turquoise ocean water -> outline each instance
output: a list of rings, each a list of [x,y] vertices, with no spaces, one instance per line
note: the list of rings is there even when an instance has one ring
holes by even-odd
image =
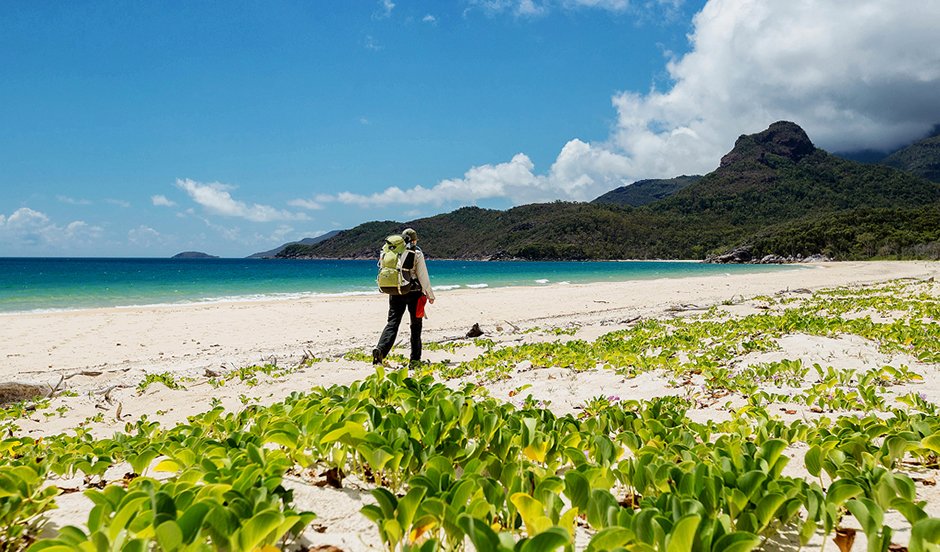
[[[378,293],[375,286],[376,263],[370,261],[215,259],[67,258],[0,258],[0,313],[104,307],[175,304],[297,297],[318,294],[332,295]],[[793,266],[753,265],[716,265],[688,262],[631,261],[617,262],[493,262],[429,260],[428,265],[433,287],[438,291],[462,288],[524,286],[697,276],[701,275],[792,270]]]

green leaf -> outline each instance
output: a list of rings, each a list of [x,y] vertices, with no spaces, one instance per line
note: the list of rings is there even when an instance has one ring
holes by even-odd
[[[382,513],[383,517],[388,518],[394,517],[396,511],[398,506],[398,498],[386,489],[382,487],[379,487],[371,491],[371,493],[378,503]]]
[[[845,480],[836,480],[829,488],[826,494],[826,502],[838,506],[843,505],[848,499],[856,497],[863,493],[863,489],[851,481]]]
[[[390,545],[390,548],[394,548],[394,544],[401,541],[404,535],[405,531],[401,526],[396,519],[384,519],[380,525],[380,532],[384,537],[385,541]]]
[[[28,552],[75,552],[76,548],[72,546],[61,544],[56,541],[38,541],[25,550]]]
[[[155,533],[159,544],[165,550],[170,551],[174,550],[184,542],[183,538],[183,534],[180,527],[176,521],[166,521],[156,527]]]
[[[153,523],[154,526],[160,526],[163,522],[173,520],[175,521],[177,512],[174,500],[168,493],[161,491],[154,493],[152,509],[154,514]]]
[[[267,536],[275,530],[280,524],[284,517],[280,512],[268,510],[260,512],[251,518],[238,529],[236,540],[242,550],[253,550],[263,542]]]
[[[755,496],[761,488],[764,482],[767,478],[766,474],[758,470],[754,470],[746,473],[739,478],[737,482],[738,487],[749,500],[753,500]]]
[[[940,430],[922,440],[921,445],[922,447],[930,450],[937,454],[940,454]]]
[[[926,552],[937,549],[931,545],[940,544],[940,518],[928,518],[919,521],[912,526],[911,535],[909,546],[909,552]]]
[[[609,515],[611,511],[617,511],[620,507],[616,500],[609,491],[602,489],[592,489],[591,496],[588,506],[587,515],[588,523],[596,529],[600,529],[609,525]]]
[[[204,520],[210,509],[209,505],[204,502],[196,502],[186,509],[178,519],[177,523],[181,529],[183,542],[186,544],[192,544],[200,531]]]
[[[116,540],[120,532],[124,530],[127,525],[139,512],[143,503],[150,499],[146,496],[137,496],[129,500],[125,500],[119,510],[110,521],[107,533],[107,537],[112,542]]]
[[[591,539],[586,552],[604,551],[623,546],[635,538],[633,531],[624,527],[608,527],[596,533]]]
[[[928,517],[924,510],[919,506],[911,501],[897,496],[891,503],[891,507],[903,515],[911,525],[920,521]]]
[[[121,549],[122,552],[148,552],[148,543],[143,539],[134,539],[127,542]]]
[[[751,533],[745,532],[732,532],[722,536],[712,545],[712,550],[724,552],[749,552],[758,546],[761,541],[760,537]]]
[[[819,445],[813,445],[807,452],[804,458],[805,466],[808,472],[814,477],[819,477],[822,469],[822,451]]]
[[[590,498],[591,488],[586,478],[580,472],[572,470],[565,474],[565,494],[571,502],[572,506],[583,512],[587,511]]]
[[[666,552],[691,552],[695,541],[695,534],[701,519],[700,515],[691,514],[682,517],[676,522],[666,540]]]
[[[297,449],[299,440],[299,434],[296,430],[290,431],[283,429],[278,429],[265,434],[263,441],[265,444],[270,443],[277,444],[282,446],[289,450]]]
[[[883,518],[883,513],[871,511],[879,508],[872,501],[865,499],[852,499],[845,502],[845,507],[856,519],[867,536],[870,537],[877,535],[882,525],[879,518]]]
[[[403,530],[406,531],[410,529],[417,509],[425,495],[427,489],[423,487],[412,487],[407,494],[398,501],[397,513],[396,517]]]
[[[571,543],[571,539],[568,533],[562,529],[555,527],[540,533],[533,537],[526,540],[522,545],[520,552],[551,552],[561,548],[568,547]]]
[[[360,511],[364,516],[378,525],[381,525],[381,521],[386,518],[385,517],[381,508],[375,505],[366,505],[361,508]]]
[[[361,423],[351,422],[347,421],[342,426],[327,433],[321,440],[321,444],[328,444],[339,440],[343,440],[352,444],[356,441],[361,441],[366,437],[367,433],[365,429]]]
[[[762,531],[769,523],[772,520],[780,506],[785,502],[786,496],[781,493],[769,493],[761,498],[758,503],[755,512],[759,525],[759,531]]]
[[[760,457],[767,462],[768,468],[772,468],[783,451],[788,446],[787,442],[781,439],[770,439],[762,444],[760,448]]]
[[[153,460],[157,458],[159,454],[156,450],[148,449],[137,455],[128,455],[127,460],[131,465],[134,472],[138,474],[143,474],[149,467]]]
[[[471,541],[476,549],[482,551],[494,551],[499,549],[500,543],[498,535],[483,521],[466,515],[461,515],[458,519],[458,523],[460,527]]]
[[[526,527],[526,532],[530,535],[537,535],[547,530],[553,525],[551,520],[544,513],[545,507],[541,502],[524,493],[515,493],[510,497],[510,501],[515,505]]]

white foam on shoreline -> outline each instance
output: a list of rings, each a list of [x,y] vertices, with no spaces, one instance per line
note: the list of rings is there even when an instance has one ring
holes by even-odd
[[[305,292],[254,294],[231,296],[225,296],[183,300],[172,302],[146,303],[107,305],[93,305],[57,308],[45,308],[0,312],[0,316],[72,312],[79,311],[105,309],[115,309],[124,310],[142,308],[166,308],[233,303],[241,303],[271,301],[285,301],[325,297],[369,296],[381,294],[377,289],[373,291],[328,292]]]
[[[323,297],[369,296],[381,294],[378,289],[340,292],[300,292],[266,293],[198,298],[166,302],[118,304],[102,304],[80,305],[65,307],[40,308],[5,311],[0,311],[0,317],[28,314],[48,314],[105,309],[167,308],[232,303],[241,303],[267,301],[282,301],[299,300]],[[465,285],[454,284],[434,286],[434,291],[448,291],[461,288],[476,289],[487,288],[491,285],[484,283]],[[667,280],[697,276],[709,276],[717,274],[684,274],[650,278],[642,276],[623,281],[644,280]],[[773,265],[778,268],[799,269],[804,270],[826,268],[818,265],[812,266],[795,264],[791,265]],[[571,285],[570,281],[552,282],[548,279],[543,278],[532,281],[537,285],[551,284],[556,285]],[[734,274],[726,272],[724,276],[731,276]],[[616,261],[620,262],[634,262],[632,261]],[[506,287],[501,284],[496,287]]]

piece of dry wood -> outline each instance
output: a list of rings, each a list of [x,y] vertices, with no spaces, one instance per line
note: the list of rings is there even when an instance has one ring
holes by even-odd
[[[70,379],[77,376],[83,376],[96,377],[101,375],[105,372],[101,371],[84,370],[77,372],[64,376],[64,379]]]
[[[53,398],[60,390],[63,386],[65,379],[65,375],[60,375],[60,379],[54,387],[50,386],[50,391],[47,396],[47,398]]]

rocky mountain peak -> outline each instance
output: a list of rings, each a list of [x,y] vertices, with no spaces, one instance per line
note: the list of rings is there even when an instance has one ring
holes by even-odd
[[[814,152],[816,148],[804,130],[797,124],[787,121],[779,121],[772,124],[764,131],[751,135],[741,135],[737,140],[733,149],[721,159],[720,166],[724,167],[745,159],[763,161],[767,154],[784,157],[796,162]]]

